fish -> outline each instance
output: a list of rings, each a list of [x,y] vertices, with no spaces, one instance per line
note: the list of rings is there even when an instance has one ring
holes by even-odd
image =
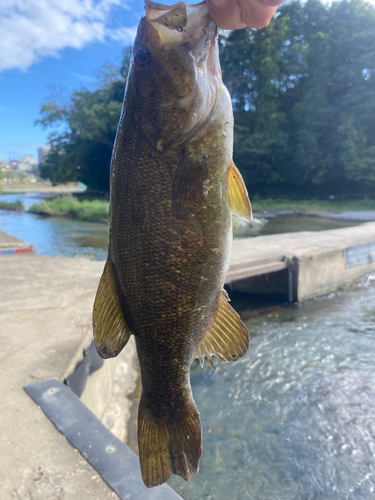
[[[200,416],[193,398],[190,382],[190,365],[197,357],[203,366],[206,357],[213,368],[212,355],[226,362],[235,361],[245,354],[249,346],[249,333],[233,308],[223,287],[230,257],[232,241],[232,213],[250,221],[251,206],[243,179],[233,162],[233,118],[231,98],[222,81],[218,49],[218,29],[209,14],[206,4],[186,5],[182,2],[169,6],[146,0],[145,14],[140,21],[133,48],[123,105],[111,162],[109,232],[108,256],[95,298],[93,313],[93,329],[97,352],[104,359],[117,356],[134,334],[139,363],[142,389],[138,413],[138,441],[141,472],[145,486],[152,487],[162,484],[174,473],[188,481],[198,473],[202,447],[202,434]]]

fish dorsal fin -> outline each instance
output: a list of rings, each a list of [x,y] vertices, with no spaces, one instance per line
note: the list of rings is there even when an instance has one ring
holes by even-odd
[[[250,222],[252,218],[252,211],[250,202],[245,184],[241,175],[232,160],[228,173],[228,191],[229,203],[231,212],[239,217],[244,219]]]
[[[206,356],[212,369],[214,369],[212,355],[216,356],[221,360],[227,362],[235,361],[244,355],[248,349],[249,345],[249,334],[247,329],[240,319],[238,314],[229,304],[229,298],[224,289],[220,294],[218,309],[212,323],[206,332],[204,336],[198,343],[195,349],[194,357],[199,358],[202,368],[204,364],[204,357]]]
[[[122,312],[115,281],[111,267],[111,263],[107,259],[99,285],[95,299],[93,313],[93,328],[96,347],[99,354],[102,358],[109,358],[117,356],[124,347],[130,338],[131,332],[127,326]]]

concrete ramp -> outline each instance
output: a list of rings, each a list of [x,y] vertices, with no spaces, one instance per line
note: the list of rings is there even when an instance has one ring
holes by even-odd
[[[233,249],[226,283],[230,289],[260,295],[278,295],[289,301],[302,301],[315,296],[326,293],[367,274],[375,271],[375,223],[371,222],[354,227],[317,232],[303,232],[264,236],[254,238],[238,239],[233,242]]]
[[[35,247],[24,242],[0,230],[0,255],[6,255],[30,253],[35,253]]]

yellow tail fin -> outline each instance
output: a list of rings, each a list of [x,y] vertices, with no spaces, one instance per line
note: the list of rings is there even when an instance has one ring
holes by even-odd
[[[202,451],[202,438],[199,412],[192,401],[190,407],[182,412],[180,417],[176,414],[173,418],[154,420],[145,407],[141,397],[138,416],[138,432],[139,452],[142,477],[145,484],[149,488],[162,484],[173,474],[179,475],[188,481],[198,473],[199,467],[199,461]]]

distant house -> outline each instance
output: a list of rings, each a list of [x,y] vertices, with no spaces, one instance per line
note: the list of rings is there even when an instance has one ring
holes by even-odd
[[[11,167],[11,170],[17,173],[27,173],[25,172],[35,173],[35,171],[37,167],[37,163],[35,159],[31,156],[29,155],[25,155],[24,157],[19,160],[13,160],[9,162]]]

